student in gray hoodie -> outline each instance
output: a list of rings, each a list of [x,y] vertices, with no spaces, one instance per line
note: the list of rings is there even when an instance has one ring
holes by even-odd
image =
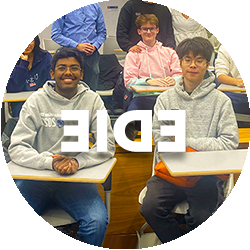
[[[147,183],[147,192],[140,210],[142,214],[163,243],[171,241],[196,228],[212,215],[215,210],[223,201],[223,183],[229,176],[222,175],[218,176],[178,177],[172,177],[165,166],[161,162],[158,156],[157,146],[159,141],[171,141],[172,137],[162,137],[160,133],[160,127],[166,125],[173,125],[172,121],[158,121],[158,110],[186,110],[186,145],[189,151],[205,151],[228,150],[236,149],[238,145],[238,129],[235,116],[230,99],[226,95],[215,88],[214,77],[212,73],[207,71],[212,53],[213,49],[211,43],[206,39],[201,37],[197,37],[192,39],[187,39],[179,44],[176,51],[179,57],[183,75],[176,83],[175,88],[168,90],[160,95],[157,100],[154,111],[153,126],[153,135],[156,147],[156,159],[155,174]],[[182,231],[179,225],[171,213],[172,209],[179,203],[186,200],[189,205],[189,209],[185,217],[186,231]]]
[[[98,164],[102,163],[113,157],[115,150],[115,145],[112,130],[108,116],[107,117],[107,130],[108,134],[107,145],[107,152],[97,152],[97,146],[96,142],[88,152],[81,152],[61,153],[61,142],[67,140],[74,140],[75,138],[64,137],[64,122],[61,118],[61,110],[89,110],[89,131],[96,139],[97,133],[97,110],[106,110],[100,96],[89,89],[88,85],[80,81],[83,76],[83,58],[77,49],[73,48],[62,48],[54,55],[51,65],[51,77],[56,81],[47,81],[42,89],[33,94],[25,103],[21,111],[19,120],[11,137],[11,144],[9,148],[9,153],[12,161],[17,164],[25,167],[37,169],[47,169],[58,172],[60,174],[73,174],[79,169],[87,167],[93,167]],[[103,241],[108,223],[108,218],[105,206],[99,194],[95,184],[83,183],[52,182],[21,180],[17,180],[16,184],[22,194],[32,208],[40,215],[53,200],[60,206],[78,222],[79,228],[77,236],[81,241],[92,245],[101,246]],[[75,122],[65,121],[65,124]]]

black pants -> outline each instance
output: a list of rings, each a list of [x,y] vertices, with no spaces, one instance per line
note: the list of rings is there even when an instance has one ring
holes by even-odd
[[[98,51],[97,50],[90,56],[86,56],[86,54],[84,53],[82,53],[84,58],[84,72],[83,81],[89,86],[91,90],[96,91],[97,89],[99,77],[99,63],[100,55]]]
[[[189,210],[185,216],[186,226],[186,232],[193,230],[207,220],[217,208],[224,200],[223,191],[223,182],[217,176],[205,176],[197,182],[196,186],[191,188],[186,188],[177,186],[157,176],[153,176],[147,183],[147,192],[142,205],[140,211],[148,223],[163,243],[169,242],[183,235],[183,231],[180,229],[180,225],[178,223],[173,217],[171,212],[175,205],[185,200],[186,200],[189,205]]]

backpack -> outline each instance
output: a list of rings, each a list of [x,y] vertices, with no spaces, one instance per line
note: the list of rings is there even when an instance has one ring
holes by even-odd
[[[114,110],[117,109],[123,109],[125,113],[126,112],[129,104],[131,101],[133,97],[133,91],[125,87],[123,75],[123,71],[122,71],[118,79],[114,89],[113,96],[113,106]]]

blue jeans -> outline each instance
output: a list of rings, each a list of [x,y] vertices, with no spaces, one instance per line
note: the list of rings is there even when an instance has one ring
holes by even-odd
[[[16,184],[19,190],[28,203],[38,215],[41,215],[49,206],[52,202],[56,203],[78,222],[79,229],[77,233],[77,238],[86,243],[97,246],[101,246],[104,239],[108,223],[108,217],[105,206],[101,198],[97,189],[96,184],[86,183],[51,182],[43,181],[17,180]]]

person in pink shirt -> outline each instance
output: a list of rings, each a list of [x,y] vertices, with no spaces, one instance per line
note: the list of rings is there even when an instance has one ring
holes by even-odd
[[[156,36],[159,32],[158,21],[157,17],[153,14],[144,14],[137,17],[136,22],[138,29],[138,33],[142,39],[137,45],[141,48],[141,53],[131,52],[128,53],[125,60],[124,73],[124,82],[126,87],[133,85],[146,85],[169,86],[175,84],[182,74],[179,59],[177,53],[171,48],[162,46],[162,43],[156,40]],[[160,93],[158,92],[145,92],[141,93],[133,92],[133,97],[130,103],[129,103],[127,111],[134,110],[153,110],[156,99]]]

